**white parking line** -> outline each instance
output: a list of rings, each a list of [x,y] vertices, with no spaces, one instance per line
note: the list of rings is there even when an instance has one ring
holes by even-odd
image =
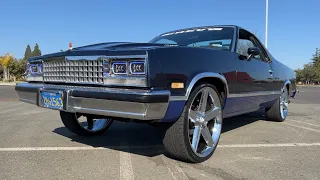
[[[21,105],[25,103],[23,102],[19,102],[21,103],[17,103],[8,105],[1,106],[1,108],[3,108],[6,107],[4,108],[13,107],[19,105]]]
[[[12,108],[8,110],[2,111],[0,111],[0,114],[3,114],[14,111],[23,107],[24,106],[20,106],[18,107]]]
[[[134,174],[133,170],[131,157],[130,152],[131,147],[129,143],[128,142],[127,136],[123,136],[118,147],[120,152],[120,179],[123,180],[134,180]],[[127,130],[127,127],[124,128]]]
[[[320,125],[313,124],[311,123],[305,122],[294,120],[289,120],[292,121],[305,124],[312,126],[320,127]]]
[[[0,148],[0,151],[39,151],[72,151],[91,150],[99,150],[118,149],[125,149],[123,150],[130,149],[149,149],[150,147],[151,146],[137,146],[133,147],[125,146],[115,146],[103,147],[99,147],[86,146],[82,147],[27,147],[9,148]],[[154,146],[150,148],[158,148],[161,146]]]
[[[253,148],[270,147],[293,147],[314,146],[320,146],[320,143],[283,143],[281,144],[240,144],[222,145],[218,145],[218,148]]]
[[[318,130],[310,128],[297,125],[286,122],[281,122],[284,124],[295,127],[307,130],[318,133],[320,133],[320,130]]]
[[[162,160],[163,160],[167,167],[169,172],[173,178],[173,179],[177,180],[178,179],[188,180],[189,179],[184,172],[175,161],[171,160],[169,160],[165,157],[162,154],[161,156]]]
[[[82,147],[27,147],[7,148],[0,148],[0,152],[4,152],[25,151],[70,151],[91,150],[106,150],[118,148],[123,149],[141,149],[160,148],[163,146],[154,145],[156,146],[130,146],[132,147],[127,146],[123,146],[97,147],[88,146]],[[292,143],[272,144],[232,144],[226,145],[220,144],[219,143],[218,148],[251,148],[272,147],[305,147],[316,146],[320,146],[320,142],[315,142],[317,143]],[[126,158],[128,157],[123,157]]]
[[[120,179],[123,180],[133,180],[134,178],[133,169],[131,160],[131,156],[130,153],[122,151],[120,151]]]

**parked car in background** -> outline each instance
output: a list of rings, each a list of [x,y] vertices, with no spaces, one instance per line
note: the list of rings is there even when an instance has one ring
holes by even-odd
[[[114,120],[125,121],[142,121],[148,123],[170,123],[163,140],[165,148],[175,157],[184,161],[197,163],[205,161],[212,156],[218,144],[224,118],[235,116],[263,109],[269,119],[280,122],[285,120],[288,112],[289,98],[296,96],[296,79],[294,71],[274,58],[258,39],[253,34],[241,27],[230,25],[223,26],[205,26],[177,30],[165,33],[158,36],[146,43],[115,42],[96,44],[75,48],[71,50],[29,58],[26,75],[27,82],[17,84],[15,88],[19,95],[21,101],[34,104],[40,107],[58,110],[65,127],[74,133],[87,136],[100,134],[109,128]],[[79,123],[79,117],[86,117],[86,123]]]

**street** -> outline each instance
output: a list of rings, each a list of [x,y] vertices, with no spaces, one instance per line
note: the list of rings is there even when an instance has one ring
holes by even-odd
[[[116,122],[103,135],[95,137],[80,137],[68,131],[62,124],[58,111],[51,110],[24,103],[19,101],[13,86],[0,86],[0,157],[1,161],[0,168],[0,179],[34,179],[110,179],[114,180],[139,179],[157,179],[161,180],[168,179],[225,179],[229,180],[242,179],[320,179],[320,87],[299,87],[300,92],[295,99],[291,99],[288,118],[283,122],[275,122],[267,121],[261,116],[262,112],[257,112],[231,118],[224,119],[223,130],[219,144],[214,154],[208,161],[198,164],[190,164],[174,160],[167,157],[162,145],[162,137],[165,131],[165,127],[154,127],[149,124]]]

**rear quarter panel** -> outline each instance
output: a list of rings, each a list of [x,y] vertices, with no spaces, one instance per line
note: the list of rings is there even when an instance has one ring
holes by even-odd
[[[272,67],[274,80],[274,84],[278,86],[280,90],[287,81],[291,82],[290,83],[290,93],[296,91],[296,74],[293,69],[290,68],[277,60],[273,58],[272,61],[271,65]]]

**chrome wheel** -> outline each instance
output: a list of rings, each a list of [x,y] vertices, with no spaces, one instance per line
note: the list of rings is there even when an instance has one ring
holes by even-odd
[[[95,119],[91,117],[88,117],[80,116],[76,114],[77,115],[75,115],[80,126],[84,129],[91,132],[97,132],[102,130],[107,127],[111,122],[112,124],[112,119],[104,118],[106,119]]]
[[[93,136],[102,134],[105,131],[110,127],[114,120],[114,119],[107,117],[91,115],[83,115],[76,113],[72,113],[68,112],[60,111],[60,116],[63,123],[67,129],[76,134],[83,136]]]
[[[288,112],[289,99],[289,95],[288,90],[286,86],[284,86],[282,90],[282,92],[278,99],[274,101],[274,103],[272,106],[265,109],[266,111],[266,117],[269,121],[270,120],[278,122],[282,122],[286,119]]]
[[[210,87],[204,87],[198,92],[192,101],[191,105],[188,112],[189,128],[189,142],[194,153],[199,157],[205,157],[211,154],[211,153],[216,147],[220,137],[222,125],[222,109],[220,99],[218,95],[214,89]]]
[[[285,119],[287,115],[288,111],[289,99],[289,94],[287,88],[284,88],[284,89],[280,98],[280,113],[282,118]]]
[[[286,88],[284,88],[281,95],[280,100],[280,110],[281,116],[284,120],[287,116],[288,112],[289,100],[289,96],[288,89]]]

